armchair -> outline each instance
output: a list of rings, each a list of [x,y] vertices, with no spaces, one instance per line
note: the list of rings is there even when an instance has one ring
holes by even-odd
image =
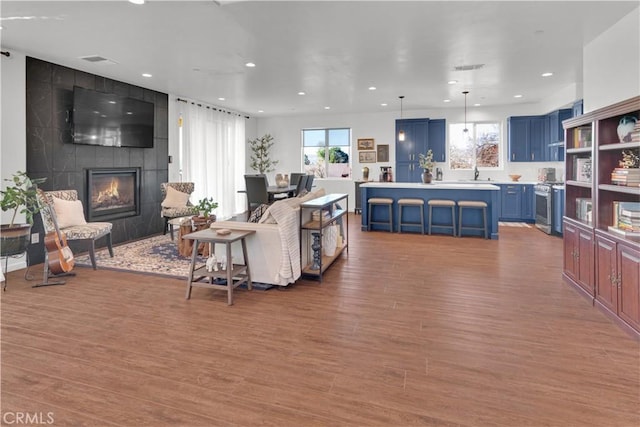
[[[83,224],[60,227],[60,231],[65,235],[67,241],[86,241],[88,245],[88,249],[93,269],[97,269],[95,257],[95,241],[102,237],[106,237],[106,241],[110,256],[114,257],[111,236],[112,224],[107,222],[89,222]],[[67,201],[74,201],[78,200],[77,190],[55,190],[53,191],[38,191],[37,197],[41,208],[40,213],[44,228],[46,234],[55,231],[55,227],[50,209],[54,209],[54,198],[61,199]]]
[[[161,216],[165,219],[163,235],[164,233],[166,235],[167,230],[170,230],[171,240],[174,240],[173,226],[170,222],[171,219],[198,214],[197,213],[197,209],[188,199],[183,206],[161,206]],[[167,182],[165,183],[161,183],[161,192],[163,203],[167,197],[168,187],[170,187],[182,193],[189,195],[193,193],[194,189],[194,182]]]

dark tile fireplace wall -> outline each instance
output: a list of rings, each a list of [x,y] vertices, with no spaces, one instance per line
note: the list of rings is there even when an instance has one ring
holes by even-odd
[[[161,201],[160,184],[168,180],[168,95],[136,86],[36,59],[27,56],[26,65],[26,118],[27,172],[30,177],[46,177],[47,181],[40,186],[44,190],[76,189],[86,209],[86,170],[90,168],[141,167],[141,215],[109,220],[113,224],[112,237],[114,244],[137,239],[162,232],[163,222],[160,216],[160,205]],[[155,103],[154,148],[129,148],[77,145],[72,143],[72,126],[67,120],[67,112],[73,108],[73,85]],[[44,262],[43,227],[38,214],[33,231],[41,233],[40,243],[30,245],[28,252],[30,265]],[[74,241],[70,246],[74,253],[85,251],[86,247],[76,246]],[[100,248],[106,244],[103,239],[97,243]]]

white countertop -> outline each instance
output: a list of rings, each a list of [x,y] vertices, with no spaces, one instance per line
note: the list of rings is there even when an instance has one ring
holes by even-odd
[[[361,184],[361,187],[374,188],[395,188],[414,189],[437,190],[449,190],[453,189],[474,190],[500,190],[500,187],[486,182],[479,182],[475,181],[470,183],[463,181],[433,181],[429,184],[417,183],[383,182],[370,182]]]

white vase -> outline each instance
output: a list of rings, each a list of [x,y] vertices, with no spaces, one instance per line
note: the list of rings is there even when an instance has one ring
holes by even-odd
[[[624,116],[620,121],[617,130],[618,137],[620,142],[631,142],[630,135],[634,128],[637,121],[636,117],[630,116]]]
[[[326,227],[323,231],[322,242],[323,249],[324,255],[329,256],[334,256],[337,247],[338,225],[334,224]]]

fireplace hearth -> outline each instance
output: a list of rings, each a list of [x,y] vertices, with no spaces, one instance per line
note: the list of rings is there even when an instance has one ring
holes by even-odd
[[[140,215],[140,168],[93,168],[87,170],[87,216],[89,221],[105,221],[114,219]]]

